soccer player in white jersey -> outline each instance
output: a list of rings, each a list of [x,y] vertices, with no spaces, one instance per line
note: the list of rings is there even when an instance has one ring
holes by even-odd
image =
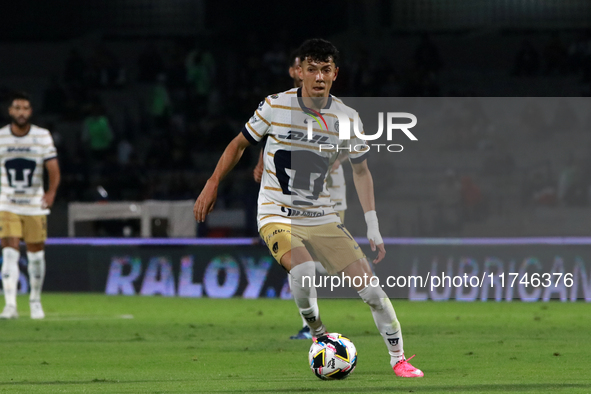
[[[55,146],[49,131],[31,124],[32,109],[29,97],[24,92],[13,95],[9,108],[10,124],[0,129],[0,173],[1,177],[0,200],[0,234],[3,260],[2,269],[2,282],[6,304],[0,318],[9,319],[18,317],[16,299],[19,276],[19,243],[21,238],[26,243],[30,289],[30,316],[34,319],[43,319],[45,315],[41,303],[41,291],[45,273],[45,258],[44,247],[47,236],[46,216],[50,213],[49,209],[53,204],[60,180],[60,173]],[[44,192],[43,178],[44,169],[47,169],[49,184]]]
[[[310,326],[313,336],[317,337],[327,332],[319,314],[316,289],[305,277],[314,277],[315,264],[308,248],[312,249],[329,274],[342,273],[349,277],[372,278],[373,274],[365,255],[340,221],[327,192],[325,181],[330,165],[337,157],[337,149],[319,149],[319,144],[337,146],[342,149],[348,149],[357,193],[365,214],[371,251],[379,251],[374,263],[379,263],[385,256],[384,244],[379,231],[374,199],[373,182],[366,160],[369,147],[359,138],[340,140],[335,126],[336,118],[325,112],[326,129],[313,126],[313,139],[308,139],[304,123],[312,121],[312,115],[321,115],[323,110],[344,112],[351,119],[355,119],[356,112],[331,95],[330,89],[338,74],[338,50],[329,42],[319,38],[305,41],[298,51],[302,63],[298,71],[303,87],[266,97],[242,130],[228,145],[194,206],[194,217],[201,223],[212,210],[216,200],[219,183],[235,165],[249,145],[258,143],[263,137],[269,136],[264,155],[265,166],[258,201],[258,225],[261,236],[275,258],[292,275],[292,291],[301,314]],[[391,365],[396,375],[404,377],[423,377],[423,372],[411,365],[404,355],[401,328],[389,298],[380,286],[367,285],[370,281],[355,287],[363,301],[369,305],[376,325],[388,349]]]
[[[327,189],[331,197],[331,201],[335,202],[334,210],[338,213],[342,223],[344,223],[344,216],[346,208],[346,185],[344,175],[343,168],[339,159],[336,159],[327,178]],[[300,59],[296,50],[290,55],[289,74],[293,81],[294,88],[300,88],[302,83],[297,69],[300,67]],[[261,182],[264,166],[263,153],[267,138],[263,140],[263,148],[261,149],[258,162],[253,171],[253,175],[254,179],[257,183]],[[306,339],[312,339],[310,328],[303,316],[300,315],[302,322],[302,328],[294,335],[290,336],[291,340]],[[323,274],[327,273],[319,262],[315,262],[317,270]],[[291,289],[292,276],[288,274],[288,281]],[[343,154],[340,159],[346,158],[346,154]]]

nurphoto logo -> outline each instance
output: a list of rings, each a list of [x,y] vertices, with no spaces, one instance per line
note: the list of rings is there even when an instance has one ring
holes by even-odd
[[[337,117],[336,128],[339,134],[339,140],[348,140],[352,138],[351,133],[352,129],[355,137],[363,141],[371,141],[376,140],[381,137],[384,132],[384,119],[386,119],[386,136],[388,141],[392,141],[394,130],[400,130],[412,141],[417,141],[416,136],[409,130],[417,124],[417,117],[411,113],[403,112],[378,112],[378,129],[376,133],[372,135],[364,134],[360,127],[359,115],[355,112],[353,123],[344,112],[333,110],[325,110],[322,114],[314,111],[316,116],[313,117],[323,130],[322,124],[327,127],[326,121],[322,115],[330,114]],[[381,147],[385,147],[388,152],[402,152],[403,146],[399,144],[359,144],[346,147],[340,147],[333,144],[320,144],[320,151],[325,150],[345,150],[361,152],[366,150],[370,147],[376,147],[379,153]],[[306,122],[308,139],[313,140],[313,122]],[[394,119],[407,119],[411,121],[407,123],[394,123]],[[351,122],[354,126],[351,128]]]

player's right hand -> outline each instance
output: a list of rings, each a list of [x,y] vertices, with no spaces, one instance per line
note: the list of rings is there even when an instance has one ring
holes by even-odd
[[[261,182],[264,166],[261,160],[254,169],[253,171],[253,175],[254,179],[257,183],[260,183]]]
[[[205,186],[196,201],[193,210],[194,216],[197,222],[204,222],[207,215],[212,211],[216,201],[217,197],[217,193],[218,183],[211,180],[208,180]]]
[[[331,168],[331,172],[334,171],[336,171],[341,164],[339,159],[337,158],[333,164]]]

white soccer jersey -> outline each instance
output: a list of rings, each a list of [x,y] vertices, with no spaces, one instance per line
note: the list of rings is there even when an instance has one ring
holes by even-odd
[[[43,183],[44,163],[48,160],[58,157],[50,132],[32,124],[28,133],[20,137],[13,134],[10,125],[0,128],[0,167],[1,165],[0,211],[7,211],[22,215],[45,215],[50,213],[49,209],[42,209],[41,200],[44,194]]]
[[[334,209],[337,211],[343,211],[347,209],[346,196],[346,185],[343,167],[341,163],[335,170],[334,170],[329,173],[329,179],[327,183],[328,191],[330,195],[330,199],[335,203]]]
[[[352,162],[356,163],[364,161],[369,148],[364,141],[354,137],[346,140],[339,140],[337,117],[331,114],[315,111],[305,107],[301,97],[301,88],[295,88],[284,92],[268,96],[259,104],[258,108],[242,130],[243,135],[254,145],[267,136],[268,140],[263,153],[264,168],[258,200],[258,229],[269,223],[279,223],[303,225],[320,225],[333,222],[340,222],[326,184],[326,178],[331,165],[337,157],[337,148],[329,149],[330,145],[340,148],[340,152],[347,151]],[[345,105],[337,98],[329,96],[324,110],[338,111],[347,114],[352,122],[355,117],[355,111]],[[313,122],[313,138],[308,141],[307,130],[307,122]]]

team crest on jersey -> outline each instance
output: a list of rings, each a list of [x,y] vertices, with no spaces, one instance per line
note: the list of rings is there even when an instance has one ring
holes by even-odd
[[[339,121],[337,120],[334,125],[334,128],[337,133],[339,132]]]
[[[264,100],[260,102],[258,106],[259,111],[261,108],[262,110],[262,108],[264,104]]]

